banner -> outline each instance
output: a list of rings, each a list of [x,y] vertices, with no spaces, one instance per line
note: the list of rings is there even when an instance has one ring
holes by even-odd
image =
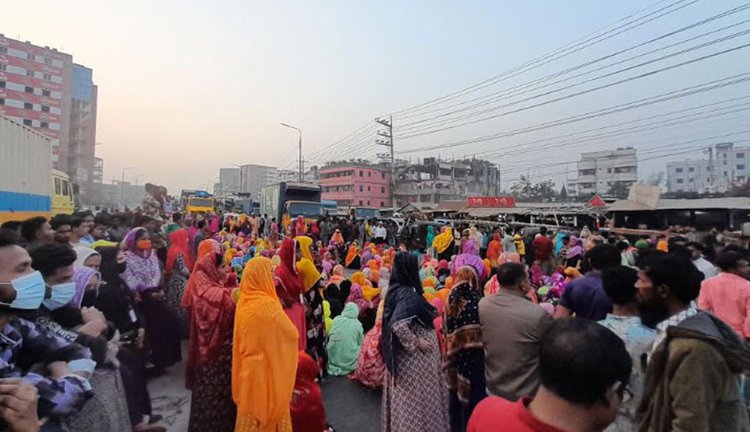
[[[467,207],[516,207],[516,202],[514,196],[499,196],[497,197],[467,197]]]

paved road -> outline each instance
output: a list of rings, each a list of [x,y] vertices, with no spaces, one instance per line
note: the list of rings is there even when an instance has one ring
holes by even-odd
[[[339,432],[378,432],[380,427],[380,413],[381,391],[370,390],[344,377],[329,377],[322,385],[324,401],[329,422]],[[149,389],[151,393],[154,413],[162,415],[170,432],[182,432],[187,431],[188,427],[190,408],[190,392],[184,388],[184,361],[170,370],[168,374],[150,382]]]

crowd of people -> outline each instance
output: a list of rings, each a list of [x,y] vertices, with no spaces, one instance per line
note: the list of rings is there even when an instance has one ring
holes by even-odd
[[[744,372],[750,368],[750,257],[746,248],[724,244],[711,233],[701,239],[678,235],[631,238],[592,231],[550,232],[546,229],[428,228],[425,250],[408,250],[384,225],[368,222],[294,219],[278,222],[267,217],[169,214],[157,210],[138,214],[81,213],[4,224],[0,231],[0,412],[4,429],[14,431],[166,431],[160,417],[153,414],[147,383],[183,360],[182,344],[187,339],[185,386],[192,392],[189,430],[331,432],[319,384],[338,375],[382,391],[381,430],[385,432],[488,431],[598,431],[745,430],[749,427]]]

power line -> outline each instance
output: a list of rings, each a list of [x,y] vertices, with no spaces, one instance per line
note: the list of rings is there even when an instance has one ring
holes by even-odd
[[[603,59],[612,57],[684,30],[696,27],[700,22],[669,33],[620,51],[600,58],[536,80],[487,95],[439,109],[430,112],[438,112],[449,108],[467,104],[473,101],[485,100],[463,108],[404,124],[399,126],[400,131],[413,129],[421,124],[434,120],[487,105],[505,98],[521,96],[540,89],[568,81],[605,69],[681,45],[746,23],[750,20],[745,20],[740,22],[730,25],[683,40],[637,55],[565,78],[542,85],[536,85],[565,74],[569,72],[595,63]],[[480,114],[480,112],[445,121],[441,125]],[[706,45],[700,45],[692,48],[699,49],[714,43],[719,43],[729,39],[719,38]],[[687,50],[650,61],[657,61],[693,50]],[[731,35],[729,38],[737,37],[747,33]],[[742,6],[742,10],[750,8],[750,4]],[[611,75],[604,75],[593,79],[600,79]],[[706,23],[709,19],[715,19],[717,15],[701,22]],[[647,62],[633,67],[640,67],[651,62]],[[611,74],[630,70],[626,68]],[[737,13],[739,8],[735,8],[731,13]],[[587,80],[576,85],[580,85],[592,80]],[[569,88],[565,87],[557,91]],[[535,87],[529,89],[530,85]]]
[[[554,127],[566,125],[582,121],[609,115],[681,98],[711,91],[739,84],[750,80],[750,72],[743,73],[688,87],[633,101],[554,120],[531,126],[472,138],[464,140],[399,151],[398,154],[407,154],[444,148],[461,146],[524,134]]]
[[[407,139],[427,135],[468,125],[529,110],[561,101],[596,92],[608,88],[629,82],[645,78],[712,58],[750,47],[750,43],[746,43],[741,45],[736,46],[688,60],[675,64],[646,72],[610,83],[579,91],[568,95],[562,96],[545,101],[503,112],[490,116],[432,130],[419,133],[408,134],[404,136],[399,136],[400,139]],[[528,99],[516,102],[510,105],[544,96],[552,93],[551,91]]]
[[[507,70],[483,81],[417,105],[390,113],[396,115],[433,105],[438,102],[458,97],[462,95],[474,92],[493,84],[532,70],[550,62],[565,57],[588,47],[604,41],[637,27],[696,3],[699,0],[695,0],[671,10],[668,9],[686,1],[678,0],[649,14],[613,28],[599,35],[596,34],[610,26],[604,27],[582,38],[518,66]],[[616,21],[612,25],[625,21],[664,2],[659,1],[647,7]],[[658,16],[629,28],[626,27],[655,14]],[[657,14],[666,10],[662,15]]]

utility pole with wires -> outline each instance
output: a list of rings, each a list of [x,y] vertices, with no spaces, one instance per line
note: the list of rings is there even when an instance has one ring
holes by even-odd
[[[386,140],[388,141],[380,139],[376,140],[376,144],[385,146],[390,148],[391,179],[391,188],[392,206],[395,211],[396,205],[396,200],[395,196],[396,190],[396,175],[395,164],[394,145],[393,122],[392,114],[388,120],[376,117],[375,122],[388,128],[388,132],[378,131],[377,135],[388,139]]]

